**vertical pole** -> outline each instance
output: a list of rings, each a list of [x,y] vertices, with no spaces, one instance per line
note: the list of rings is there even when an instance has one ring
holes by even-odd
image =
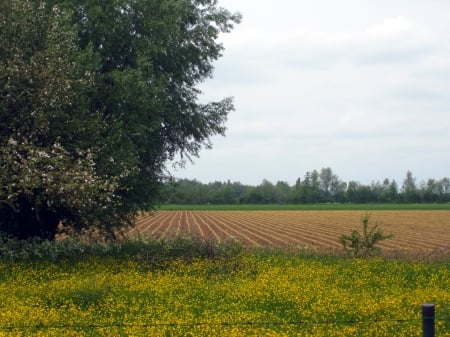
[[[426,303],[422,305],[422,312],[423,332],[423,337],[435,337],[435,305],[432,303]]]

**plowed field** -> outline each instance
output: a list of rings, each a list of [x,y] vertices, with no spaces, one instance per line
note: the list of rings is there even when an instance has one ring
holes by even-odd
[[[158,238],[164,237],[168,238],[182,234],[192,234],[200,236],[206,239],[221,242],[231,239],[237,240],[246,246],[259,247],[313,247],[334,249],[342,247],[338,238],[344,233],[348,233],[354,228],[360,229],[363,211],[160,211],[140,216],[135,227],[131,230],[130,234],[135,236],[138,232],[143,236]],[[381,242],[380,247],[389,250],[439,250],[446,251],[450,250],[450,211],[371,211],[371,223],[378,223],[385,234],[394,234],[394,238]]]

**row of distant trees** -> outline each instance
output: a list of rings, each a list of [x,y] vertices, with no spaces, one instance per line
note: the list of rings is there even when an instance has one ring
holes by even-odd
[[[346,203],[431,203],[437,203],[450,202],[450,178],[432,179],[418,182],[409,170],[400,185],[394,180],[385,179],[381,182],[375,181],[368,185],[362,184],[356,181],[344,182],[329,168],[323,168],[319,170],[308,171],[301,180],[299,177],[294,185],[290,185],[286,182],[280,181],[273,183],[265,179],[257,186],[244,185],[239,182],[216,182],[205,184],[196,180],[180,179],[171,179],[165,185],[165,195],[166,203],[171,204],[279,204]]]

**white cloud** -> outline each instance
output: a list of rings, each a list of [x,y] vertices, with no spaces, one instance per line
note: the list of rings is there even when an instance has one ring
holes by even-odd
[[[367,33],[376,37],[380,37],[384,38],[389,37],[403,36],[409,32],[415,27],[414,23],[410,20],[404,17],[400,17],[390,18],[385,19],[382,24],[377,25],[370,27],[367,31]]]
[[[331,3],[321,0],[240,1],[228,0],[222,4],[235,9],[243,8],[244,23],[232,33],[221,38],[226,49],[224,56],[217,64],[214,79],[202,85],[205,101],[231,95],[235,97],[236,111],[229,115],[227,138],[214,138],[215,149],[202,152],[196,164],[177,174],[206,181],[233,179],[257,184],[261,179],[294,181],[308,170],[329,166],[345,179],[369,181],[386,177],[400,179],[408,169],[423,174],[423,178],[449,176],[450,164],[442,161],[442,156],[450,150],[450,49],[447,45],[450,25],[444,14],[450,12],[450,2],[430,1],[427,5],[415,0],[401,0],[374,2],[362,0],[346,0]]]

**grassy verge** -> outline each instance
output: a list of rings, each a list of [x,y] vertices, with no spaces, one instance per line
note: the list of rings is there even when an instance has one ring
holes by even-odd
[[[166,210],[360,210],[364,211],[377,210],[450,210],[450,203],[438,204],[432,203],[434,204],[256,204],[213,205],[212,204],[206,205],[162,205],[157,209]]]
[[[0,336],[255,336],[421,336],[420,305],[426,302],[435,302],[437,315],[436,336],[450,336],[450,262],[430,263],[377,258],[365,259],[350,259],[300,252],[244,251],[234,244],[221,247],[204,242],[182,238],[171,241],[137,241],[120,244],[91,246],[91,250],[57,257],[53,254],[29,259],[4,259],[0,264]]]

